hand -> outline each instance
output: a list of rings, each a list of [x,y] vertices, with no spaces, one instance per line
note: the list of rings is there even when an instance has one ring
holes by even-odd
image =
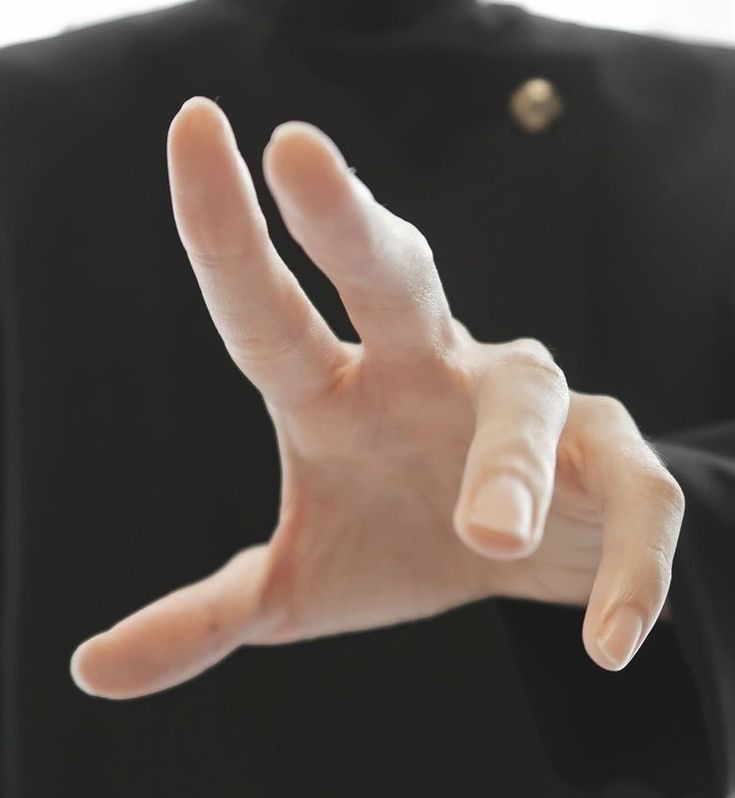
[[[528,337],[501,344],[479,343],[452,317],[426,239],[413,225],[387,210],[349,169],[333,142],[311,124],[291,121],[277,127],[264,152],[263,172],[289,232],[337,288],[362,342],[358,345],[337,340],[272,246],[251,178],[224,113],[210,100],[192,97],[173,119],[167,142],[175,222],[210,313],[232,360],[262,393],[276,430],[283,471],[280,517],[269,543],[242,549],[215,572],[162,597],[77,647],[70,668],[81,689],[110,698],[129,698],[156,692],[196,676],[242,645],[278,643],[381,626],[430,616],[468,602],[498,595],[586,606],[582,635],[588,655],[603,668],[617,671],[629,662],[656,621],[666,598],[684,503],[682,491],[641,436],[625,407],[614,398],[572,392],[545,346]]]

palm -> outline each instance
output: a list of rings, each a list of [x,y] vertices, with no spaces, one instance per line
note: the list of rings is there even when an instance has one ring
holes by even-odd
[[[337,288],[360,338],[360,345],[339,342],[274,249],[250,176],[224,115],[214,103],[200,99],[187,103],[170,126],[168,148],[172,198],[177,226],[211,316],[234,363],[261,391],[275,424],[283,469],[281,513],[269,543],[245,548],[213,574],[158,599],[80,646],[72,659],[72,673],[80,687],[110,697],[127,698],[155,692],[195,676],[243,644],[270,644],[379,626],[428,616],[488,596],[524,597],[544,601],[587,604],[583,637],[589,654],[605,668],[623,668],[649,630],[664,602],[683,505],[681,491],[642,439],[636,425],[617,400],[574,393],[543,343],[528,338],[497,345],[477,342],[451,314],[425,237],[412,225],[380,205],[349,169],[333,142],[312,126],[293,122],[290,134],[276,131],[264,154],[264,173],[288,230]],[[618,607],[627,610],[622,627],[611,620]]]
[[[277,604],[296,608],[286,634],[300,637],[392,623],[404,619],[428,615],[489,593],[492,564],[466,547],[452,530],[452,517],[474,421],[467,389],[427,367],[415,374],[374,375],[358,358],[330,398],[293,417],[276,417],[285,475],[281,520],[273,539],[274,553],[286,575],[277,588],[290,594],[288,599],[274,597]]]
[[[269,600],[273,606],[287,609],[269,643],[384,625],[426,616],[500,592],[542,600],[583,603],[589,594],[599,560],[600,528],[570,463],[559,468],[556,503],[551,509],[542,546],[528,558],[506,562],[493,561],[467,548],[453,529],[453,516],[475,420],[472,382],[458,370],[452,373],[435,365],[376,373],[357,354],[330,398],[293,415],[274,414],[285,474],[280,522],[272,540],[273,578]]]

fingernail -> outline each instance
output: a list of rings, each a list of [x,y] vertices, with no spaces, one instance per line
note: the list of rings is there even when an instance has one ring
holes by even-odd
[[[610,618],[598,639],[599,647],[613,669],[619,670],[626,666],[637,649],[643,630],[643,618],[638,611],[626,605],[617,609]]]
[[[501,535],[513,538],[513,542],[530,540],[533,505],[531,494],[524,484],[517,478],[505,473],[495,477],[481,487],[476,496],[470,511],[469,520],[472,525],[488,531],[492,536],[487,538],[490,544],[498,542],[497,537]]]

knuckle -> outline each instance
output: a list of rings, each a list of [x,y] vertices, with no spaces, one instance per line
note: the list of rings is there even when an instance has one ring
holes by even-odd
[[[192,265],[204,269],[210,269],[221,268],[229,264],[240,264],[249,260],[256,254],[257,248],[255,246],[247,248],[241,248],[232,251],[210,250],[200,248],[187,250],[188,257]]]
[[[304,229],[300,236],[307,246],[311,248],[317,256],[326,262],[331,263],[335,258],[358,262],[373,255],[376,248],[376,243],[361,219],[357,218],[345,219],[326,220],[318,227],[312,224]]]
[[[649,562],[653,563],[656,568],[666,575],[671,572],[672,561],[673,557],[669,546],[665,545],[663,541],[657,540],[646,540],[643,545],[645,553]]]
[[[455,330],[457,339],[467,343],[477,343],[467,326],[461,321],[453,316],[451,322]]]
[[[513,365],[533,374],[550,384],[557,391],[567,391],[567,383],[565,374],[544,345],[534,339],[517,339],[525,343],[513,342],[509,357]]]
[[[213,241],[206,242],[210,245],[199,245],[193,246],[188,241],[185,250],[192,266],[208,269],[221,268],[231,265],[235,267],[264,256],[267,252],[271,243],[267,223],[264,217],[250,219],[246,234],[242,235],[236,245],[226,249],[215,246]]]
[[[529,428],[517,428],[510,432],[494,428],[484,430],[479,439],[482,463],[479,476],[483,480],[488,480],[493,474],[502,473],[513,475],[526,485],[532,494],[536,494],[553,479],[553,459],[550,455],[553,449],[539,444],[539,438],[535,431]]]
[[[434,253],[426,237],[416,225],[407,220],[401,219],[400,223],[405,237],[406,246],[410,258],[418,264],[423,264],[428,262],[433,263],[434,259]]]
[[[669,545],[665,539],[647,539],[636,541],[629,553],[632,559],[621,576],[620,595],[625,601],[638,604],[643,608],[651,608],[663,602],[671,584],[674,547]]]
[[[335,267],[340,266],[345,259],[358,262],[373,255],[379,245],[380,237],[377,233],[374,225],[364,213],[356,212],[350,204],[345,204],[341,209],[319,214],[300,214],[288,218],[287,226],[293,237],[307,249],[313,251],[313,256]]]
[[[228,336],[224,339],[227,350],[236,363],[252,363],[264,361],[286,354],[292,349],[300,337],[293,332],[287,331],[280,335],[264,337],[246,336],[241,334]]]
[[[230,314],[220,308],[217,314],[217,326],[229,354],[238,365],[255,363],[286,355],[307,337],[309,331],[315,320],[308,304],[299,302],[299,297],[287,292],[284,298],[284,306],[290,306],[292,310],[278,325],[272,325],[273,329],[254,329],[243,317],[243,313],[239,308]],[[293,291],[293,281],[288,291]]]
[[[550,351],[540,340],[533,337],[524,336],[515,339],[509,342],[508,346],[522,354],[524,353],[535,357],[541,361],[546,361],[555,362]]]
[[[229,323],[220,321],[221,335],[226,349],[237,365],[246,365],[265,361],[288,354],[304,337],[305,326],[302,322],[294,323],[278,332],[264,335],[248,334],[241,324],[236,321]]]
[[[606,394],[595,394],[588,397],[588,399],[595,412],[606,418],[623,419],[628,420],[630,415],[624,403],[616,397]]]
[[[644,470],[640,477],[647,493],[676,516],[682,516],[685,508],[685,499],[683,490],[675,478],[667,471],[659,466],[653,466]]]
[[[661,521],[679,527],[683,518],[685,509],[685,493],[673,475],[651,457],[638,453],[626,459],[623,480],[629,495],[642,504],[650,507]]]
[[[652,586],[656,586],[665,591],[671,583],[672,575],[673,553],[669,547],[660,541],[648,540],[642,543],[643,555],[643,560],[646,564],[647,580]]]

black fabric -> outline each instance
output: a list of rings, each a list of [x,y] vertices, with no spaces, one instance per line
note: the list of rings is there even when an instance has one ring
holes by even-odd
[[[199,0],[164,10],[123,18],[0,50],[0,254],[2,530],[2,793],[6,798],[60,796],[430,796],[727,798],[735,788],[735,534],[734,330],[735,60],[732,50],[579,27],[536,17],[511,6],[438,1],[395,20],[379,2],[375,17],[329,25],[321,0],[300,7],[243,0]],[[631,666],[616,675],[595,667],[581,648],[582,609],[501,600],[480,602],[423,622],[274,648],[242,648],[200,678],[155,696],[122,703],[89,698],[72,684],[67,666],[74,645],[152,599],[215,569],[238,548],[267,538],[277,513],[279,471],[272,428],[258,394],[232,364],[209,318],[175,230],[168,191],[164,146],[168,124],[182,102],[195,93],[217,98],[230,117],[254,178],[276,246],[337,333],[355,338],[333,289],[288,236],[262,178],[260,155],[274,125],[291,118],[312,121],[332,136],[379,201],[417,225],[429,239],[454,312],[478,338],[495,342],[530,334],[550,346],[575,390],[618,395],[684,487],[687,505],[670,597],[672,622],[659,622]],[[564,99],[564,115],[542,135],[521,133],[508,114],[508,96],[523,80],[539,75],[553,81]]]
[[[349,31],[362,33],[393,29],[425,19],[434,14],[448,12],[454,14],[464,5],[464,10],[474,5],[475,0],[379,0],[366,3],[355,0],[272,0],[228,0],[232,2],[247,2],[254,13],[266,17],[270,25],[316,29]]]

